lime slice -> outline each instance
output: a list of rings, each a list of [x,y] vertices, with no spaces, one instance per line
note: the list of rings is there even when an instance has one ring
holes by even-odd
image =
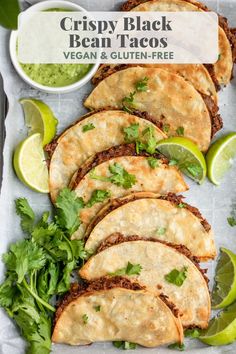
[[[197,146],[190,140],[186,138],[180,137],[169,138],[161,141],[157,143],[157,149],[165,156],[170,160],[170,164],[176,163],[182,172],[192,179],[198,182],[198,183],[202,183],[205,178],[206,174],[206,163],[203,155]]]
[[[210,321],[209,326],[206,330],[204,330],[199,338],[201,341],[207,344],[216,346],[225,345],[232,343],[236,338],[236,302],[226,309],[220,312],[218,316],[214,318]]]
[[[56,128],[58,122],[50,108],[46,104],[41,101],[34,99],[21,99],[20,102],[22,105],[24,111],[25,121],[29,131],[29,135],[36,133],[40,133],[42,137],[42,143],[44,147],[47,144],[52,140],[56,133]]]
[[[26,185],[32,189],[38,192],[44,193],[48,193],[49,190],[48,185],[48,171],[42,146],[42,141],[40,133],[35,133],[27,138],[18,145],[14,153],[13,163],[15,171],[19,179]]]
[[[213,143],[208,152],[206,156],[207,165],[208,169],[208,177],[213,184],[219,185],[226,172],[229,170],[233,163],[233,159],[236,155],[236,133],[231,133]]]
[[[216,269],[215,282],[212,293],[212,304],[213,308],[217,309],[225,307],[229,305],[236,300],[236,255],[229,250],[221,247],[220,257]]]

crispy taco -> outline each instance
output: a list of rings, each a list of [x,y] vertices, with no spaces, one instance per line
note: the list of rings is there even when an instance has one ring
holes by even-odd
[[[175,244],[184,245],[190,250],[193,255],[202,261],[206,261],[210,259],[214,259],[216,255],[216,250],[213,232],[207,220],[203,218],[198,209],[184,202],[182,197],[171,194],[164,196],[160,196],[150,193],[138,193],[122,198],[113,200],[102,209],[87,229],[85,237],[87,241],[85,245],[86,249],[94,252],[107,237],[117,232],[121,232],[124,237],[131,235],[136,234],[144,238],[154,238]]]
[[[203,152],[208,149],[212,137],[222,126],[222,121],[220,117],[217,113],[218,109],[213,100],[208,96],[203,97],[193,86],[180,76],[169,71],[157,68],[131,67],[116,72],[106,78],[99,83],[85,101],[85,106],[93,110],[106,108],[123,109],[135,112],[146,112],[157,121],[169,128],[165,130],[168,136],[183,135],[196,143]]]
[[[212,77],[216,82],[216,84],[223,85],[227,85],[230,81],[232,76],[233,64],[236,58],[236,40],[235,33],[229,28],[226,17],[219,16],[219,57],[217,62],[213,65],[206,65]],[[199,2],[194,0],[154,0],[150,1],[146,0],[129,0],[122,5],[122,10],[127,11],[164,11],[168,12],[183,11],[210,11],[207,7]]]
[[[105,241],[98,250],[97,254],[91,257],[79,271],[80,276],[87,281],[91,281],[104,276],[112,276],[121,274],[145,286],[150,291],[158,293],[156,294],[164,293],[167,297],[179,310],[181,321],[184,327],[194,327],[207,328],[210,314],[210,296],[206,280],[198,265],[191,256],[190,252],[182,246],[171,247],[170,244],[166,244],[156,240],[144,240],[137,236],[124,237],[120,234],[112,236]]]
[[[158,153],[151,156],[145,152],[141,151],[137,154],[135,144],[125,144],[117,146],[96,154],[93,158],[89,159],[75,174],[72,179],[70,186],[75,192],[78,197],[82,197],[85,203],[85,207],[80,213],[80,218],[82,223],[79,229],[76,233],[73,238],[79,238],[83,237],[87,227],[104,205],[108,202],[110,198],[116,198],[123,197],[131,193],[136,192],[152,191],[161,194],[165,194],[169,192],[177,193],[188,190],[188,188],[179,170],[174,166],[170,166],[167,159]],[[155,166],[151,163],[155,160]],[[104,198],[100,195],[103,194]]]
[[[101,341],[127,341],[139,344],[146,347],[154,347],[161,345],[177,342],[181,343],[183,339],[183,331],[181,323],[179,319],[177,309],[163,296],[159,297],[155,294],[147,291],[139,284],[120,277],[115,277],[112,279],[102,278],[90,284],[85,287],[73,286],[70,294],[67,295],[57,310],[54,329],[52,337],[52,341],[56,343],[63,343],[73,345],[84,345]]]
[[[49,171],[49,188],[52,201],[54,202],[60,190],[68,185],[72,176],[87,159],[98,152],[119,144],[125,143],[126,135],[124,129],[130,127],[137,127],[142,141],[142,133],[147,127],[152,128],[154,139],[159,140],[167,137],[158,127],[147,114],[143,118],[121,111],[102,111],[91,114],[85,116],[79,121],[62,133],[57,139],[47,146],[47,150],[50,156]]]
[[[112,74],[117,71],[123,70],[129,67],[136,66],[147,67],[151,67],[163,69],[169,71],[182,77],[194,86],[197,91],[203,95],[209,96],[217,106],[218,100],[215,83],[213,82],[212,78],[207,70],[204,65],[200,64],[191,65],[187,64],[157,64],[151,63],[153,64],[101,64],[99,68],[93,77],[92,81],[95,86],[104,79]]]

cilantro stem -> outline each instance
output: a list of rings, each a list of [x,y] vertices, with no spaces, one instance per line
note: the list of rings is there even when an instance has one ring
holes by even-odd
[[[23,278],[23,282],[22,282],[28,292],[40,303],[49,310],[53,312],[55,312],[55,308],[43,300],[36,294],[34,293],[28,285],[25,278],[24,280]]]

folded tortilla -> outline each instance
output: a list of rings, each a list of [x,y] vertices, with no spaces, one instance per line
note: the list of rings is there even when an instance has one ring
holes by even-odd
[[[218,100],[215,84],[213,80],[205,66],[201,64],[191,64],[193,65],[185,64],[153,64],[127,64],[129,65],[121,64],[101,64],[99,68],[93,77],[92,82],[96,85],[104,79],[112,74],[117,71],[126,69],[128,67],[137,66],[158,68],[166,70],[183,77],[186,80],[193,85],[195,89],[203,95],[209,96],[217,106]]]
[[[118,277],[113,279],[108,279],[104,278],[90,284],[85,288],[74,288],[71,294],[67,296],[59,307],[56,314],[55,325],[52,337],[52,341],[56,343],[63,343],[73,345],[85,345],[93,342],[106,341],[127,341],[139,344],[146,347],[154,347],[161,345],[177,342],[182,342],[183,338],[183,330],[176,311],[171,304],[166,301],[164,296],[160,297],[153,293],[149,292],[142,288],[139,284]]]
[[[175,166],[170,166],[167,159],[157,154],[153,156],[159,160],[159,166],[153,169],[149,164],[148,159],[149,155],[145,153],[141,153],[137,154],[134,144],[125,144],[107,150],[97,154],[85,164],[73,177],[70,186],[75,192],[78,197],[82,197],[86,204],[89,201],[93,193],[97,190],[107,190],[110,194],[110,198],[116,198],[123,197],[134,192],[152,191],[161,194],[165,194],[169,192],[176,193],[186,191],[188,187],[185,182],[181,173]],[[93,178],[92,175],[107,177],[112,176],[108,168],[114,164],[118,164],[130,174],[135,175],[136,181],[130,188],[126,189],[111,182]],[[79,238],[83,237],[87,227],[92,221],[99,211],[110,200],[106,199],[104,201],[95,203],[93,206],[82,209],[80,213],[81,225],[77,232],[73,236],[73,238]]]
[[[211,227],[196,208],[184,203],[182,197],[171,194],[161,197],[152,193],[137,193],[120,199],[113,200],[102,209],[87,229],[85,237],[87,240],[85,246],[86,249],[94,252],[108,236],[117,232],[121,232],[126,237],[136,234],[144,238],[154,238],[175,244],[183,245],[187,247],[193,255],[202,261],[206,261],[210,259],[214,259],[216,255],[216,249],[213,232]]]
[[[177,249],[158,241],[143,240],[138,237],[123,238],[121,234],[111,240],[108,239],[107,244],[103,244],[96,255],[92,256],[79,271],[80,276],[87,281],[91,281],[104,276],[110,275],[126,268],[128,264],[141,266],[140,274],[126,275],[125,276],[134,280],[145,286],[150,291],[158,293],[156,294],[164,293],[171,302],[179,309],[181,321],[184,327],[194,327],[207,328],[210,314],[210,297],[206,280],[201,272],[195,264],[188,258],[189,254],[183,246],[177,247]],[[185,273],[185,278],[182,283],[175,284],[176,279],[173,273],[171,279],[166,279],[167,275],[174,271]]]
[[[180,76],[159,68],[130,67],[114,73],[100,82],[85,101],[85,107],[95,110],[110,107],[117,109],[123,108],[123,100],[135,91],[136,83],[148,77],[146,92],[136,92],[131,109],[142,112],[146,112],[154,119],[168,127],[167,136],[173,136],[178,135],[179,127],[183,128],[184,136],[190,139],[196,143],[202,151],[206,151],[208,148],[214,133],[222,127],[222,122],[220,117],[217,113],[218,109],[209,97],[205,101],[199,92],[197,92],[193,86]]]
[[[132,124],[139,124],[140,137],[142,138],[141,132],[148,127],[152,127],[154,136],[158,141],[166,137],[166,135],[152,122],[148,119],[148,115],[144,118],[129,114],[123,111],[110,111],[112,110],[98,112],[87,115],[66,130],[51,144],[47,148],[47,150],[51,156],[49,168],[49,188],[52,201],[55,202],[56,197],[62,188],[67,187],[73,175],[86,160],[97,152],[102,151],[112,146],[125,143],[125,137],[123,129],[130,126]],[[90,124],[94,126],[94,128],[83,133],[83,127]]]
[[[227,85],[230,81],[232,76],[233,64],[235,60],[236,52],[236,38],[234,34],[230,29],[227,24],[227,20],[221,16],[219,16],[219,58],[217,62],[213,65],[208,66],[212,75],[216,80],[219,85]],[[207,7],[198,1],[192,0],[154,0],[150,1],[140,0],[129,0],[121,7],[125,11],[164,11],[168,12],[183,11],[210,11]]]

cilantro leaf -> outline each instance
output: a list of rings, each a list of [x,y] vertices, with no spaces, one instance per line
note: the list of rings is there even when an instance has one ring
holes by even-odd
[[[147,160],[149,165],[152,169],[156,169],[155,168],[160,166],[159,164],[159,160],[153,157],[148,157]]]
[[[57,293],[60,294],[64,293],[69,290],[70,284],[70,279],[72,270],[75,268],[75,261],[70,261],[72,262],[67,263],[63,269],[62,274],[63,274],[61,279],[58,284],[57,289]]]
[[[178,161],[177,161],[173,159],[171,159],[168,164],[169,166],[173,166],[178,164]]]
[[[137,344],[135,343],[124,341],[114,341],[113,343],[114,347],[119,348],[117,349],[130,350],[136,349]]]
[[[178,343],[175,343],[171,344],[167,347],[170,349],[174,349],[179,351],[183,351],[185,350],[185,346],[182,342],[182,344]]]
[[[144,77],[144,78],[137,82],[136,81],[135,87],[138,92],[146,92],[148,88],[148,82],[149,78],[148,77]]]
[[[16,213],[20,216],[21,220],[21,227],[24,232],[28,232],[29,233],[32,231],[35,219],[35,215],[26,198],[19,198],[15,201]]]
[[[102,202],[108,198],[112,196],[111,195],[110,191],[104,190],[94,190],[92,193],[91,197],[87,203],[86,206],[88,208],[92,207],[94,204]]]
[[[94,306],[94,308],[96,312],[100,312],[101,308],[101,305],[96,305],[98,306]]]
[[[58,224],[61,228],[66,230],[71,235],[78,229],[80,225],[79,212],[84,206],[84,203],[82,199],[76,196],[75,192],[67,188],[64,188],[59,194],[56,200],[57,213],[56,220]]]
[[[174,269],[169,273],[165,275],[165,279],[170,283],[175,284],[175,285],[181,287],[187,277],[187,267],[182,267],[184,268],[180,271],[176,269]]]
[[[236,218],[232,216],[227,218],[228,224],[232,227],[236,226]]]
[[[196,164],[191,164],[186,167],[186,168],[189,173],[194,177],[200,176],[202,172],[202,170],[200,166]]]
[[[124,97],[122,100],[122,106],[123,110],[127,111],[128,113],[132,113],[132,109],[136,108],[135,107],[135,103],[134,99],[136,92],[137,91],[133,91],[132,93],[131,91],[129,95]]]
[[[116,185],[121,186],[125,189],[129,189],[130,188],[136,183],[136,179],[135,175],[131,174],[128,173],[120,164],[116,163],[113,163],[115,164],[109,166],[109,169],[112,174],[112,175],[110,178],[111,183],[113,183]]]
[[[15,272],[18,278],[18,282],[21,283],[23,280],[26,274],[32,270],[39,270],[44,266],[46,261],[44,252],[38,245],[28,240],[21,240],[10,246],[9,252],[3,255],[3,260],[6,266],[9,271]]]
[[[197,328],[192,328],[194,329],[189,329],[185,330],[184,334],[186,338],[187,337],[194,338],[198,338],[200,335],[200,330]]]
[[[157,235],[164,235],[166,232],[166,228],[162,227],[160,227],[157,231]]]
[[[134,123],[129,126],[125,128],[123,128],[124,135],[124,139],[126,142],[130,142],[135,141],[139,138],[139,125],[138,123]]]
[[[184,135],[184,127],[181,126],[177,128],[176,131],[177,135],[182,136]]]
[[[109,273],[110,276],[128,275],[130,276],[133,275],[139,275],[142,269],[142,266],[139,264],[133,264],[129,262],[128,262],[127,266],[124,268],[119,269],[113,273]]]
[[[146,142],[140,145],[142,151],[143,150],[144,150],[150,154],[154,154],[156,150],[157,145],[157,141],[154,136],[154,128],[151,126],[150,126],[143,130],[142,135],[147,137],[146,140]]]
[[[89,124],[83,126],[82,128],[82,132],[85,132],[95,129],[95,127],[93,123],[89,123]]]

